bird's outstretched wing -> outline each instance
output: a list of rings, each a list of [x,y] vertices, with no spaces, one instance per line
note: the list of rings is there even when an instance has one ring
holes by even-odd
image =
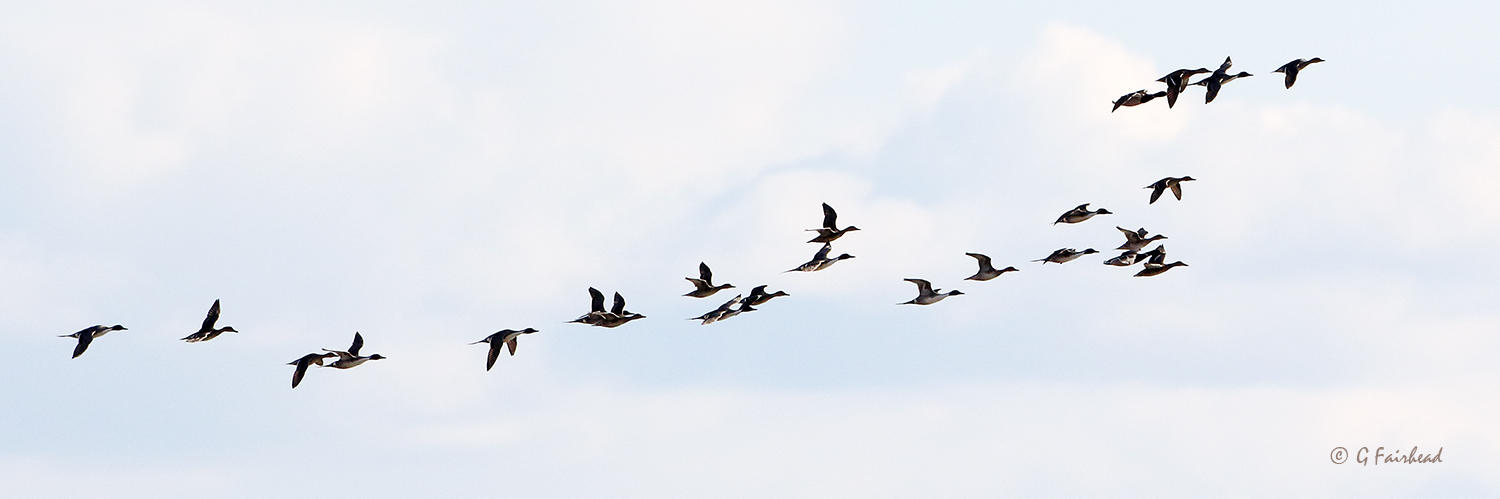
[[[201,330],[205,331],[214,329],[216,323],[220,316],[220,301],[216,299],[207,314],[201,326]]]
[[[924,295],[932,294],[933,292],[932,286],[930,282],[922,279],[906,278],[905,281],[915,284],[918,288],[919,294]]]

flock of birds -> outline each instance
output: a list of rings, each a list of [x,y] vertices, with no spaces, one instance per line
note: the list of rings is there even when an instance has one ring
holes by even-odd
[[[1188,264],[1181,261],[1167,262],[1164,244],[1142,252],[1151,243],[1168,238],[1160,234],[1151,235],[1145,228],[1131,230],[1116,226],[1126,239],[1117,249],[1124,252],[1104,261],[1105,265],[1120,267],[1143,266],[1134,277],[1154,277]],[[1227,58],[1217,71],[1197,82],[1186,83],[1191,75],[1209,72],[1206,68],[1177,70],[1157,80],[1167,84],[1167,90],[1155,93],[1133,92],[1114,102],[1115,107],[1138,105],[1165,95],[1171,108],[1179,94],[1190,86],[1199,85],[1207,87],[1206,102],[1211,102],[1225,83],[1251,75],[1247,73],[1228,74],[1231,60]],[[838,227],[836,209],[824,202],[822,227],[807,230],[818,234],[807,243],[822,243],[810,260],[785,272],[814,272],[824,270],[841,261],[856,258],[846,252],[832,257],[832,242],[860,229],[854,226]],[[369,361],[385,359],[381,354],[360,355],[365,338],[357,331],[350,346],[344,350],[323,349],[303,356],[287,364],[295,366],[290,386],[296,389],[311,366],[351,369]],[[610,307],[605,307],[605,294],[590,286],[590,310],[568,323],[610,328],[616,328],[647,316],[626,310],[626,300],[616,291]],[[706,325],[726,320],[751,311],[775,298],[790,295],[783,291],[768,292],[766,284],[751,289],[748,295],[741,293],[698,317],[690,318]],[[533,328],[501,330],[471,344],[487,344],[486,371],[492,369],[503,349],[515,356],[519,336],[539,332]],[[180,339],[190,343],[210,341],[227,332],[238,332],[231,326],[216,327],[221,311],[220,301],[215,299],[198,331]],[[699,263],[698,277],[685,277],[694,288],[682,296],[694,298],[708,298],[723,290],[734,288],[732,284],[714,284],[712,271],[706,263]],[[917,296],[901,305],[932,305],[952,296],[963,295],[959,290],[941,291],[925,279],[907,278],[917,289]],[[77,339],[72,358],[80,357],[96,339],[109,333],[128,329],[118,324],[113,326],[95,325],[62,337]],[[1182,200],[1182,183],[1196,180],[1189,176],[1163,178],[1145,187],[1151,191],[1147,204],[1154,204],[1168,190],[1178,200]],[[978,271],[963,280],[988,281],[1018,269],[1012,266],[997,269],[989,256],[978,253],[964,253],[977,261]],[[1086,202],[1061,214],[1052,224],[1079,224],[1096,216],[1114,214],[1103,208],[1091,210]],[[1061,248],[1034,262],[1063,264],[1100,251],[1093,249]],[[1290,89],[1302,69],[1323,59],[1293,60],[1275,71],[1285,73],[1285,86]]]
[[[1146,103],[1157,98],[1166,97],[1169,108],[1173,107],[1179,95],[1191,86],[1202,86],[1206,88],[1205,104],[1210,103],[1215,99],[1224,85],[1236,79],[1254,76],[1248,72],[1228,73],[1233,61],[1227,56],[1217,70],[1211,71],[1206,68],[1188,69],[1178,69],[1156,80],[1165,84],[1166,90],[1151,92],[1143,89],[1123,95],[1113,102],[1112,113],[1122,106],[1131,107]],[[1284,85],[1288,90],[1292,87],[1301,71],[1311,64],[1325,61],[1320,58],[1314,57],[1310,59],[1295,59],[1272,71],[1284,74]],[[1198,81],[1189,83],[1189,79],[1196,74],[1212,73]]]

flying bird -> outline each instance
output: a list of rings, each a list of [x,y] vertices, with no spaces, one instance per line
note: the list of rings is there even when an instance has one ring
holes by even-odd
[[[1048,257],[1032,261],[1040,262],[1044,265],[1049,262],[1061,264],[1077,259],[1083,255],[1097,253],[1099,251],[1090,248],[1080,251],[1070,248],[1064,248],[1053,251]]]
[[[625,308],[626,301],[619,292],[615,292],[613,298],[613,302],[611,310],[593,325],[608,328],[614,328],[620,326],[637,319],[646,318],[643,315],[627,311]]]
[[[1143,269],[1134,275],[1136,277],[1149,277],[1159,275],[1175,267],[1189,265],[1181,261],[1177,261],[1169,264],[1153,263],[1146,263]]]
[[[364,341],[361,334],[357,332],[350,347],[347,351],[342,351],[323,349],[325,351],[335,355],[339,358],[328,366],[339,369],[347,369],[359,366],[367,361],[384,359],[387,358],[379,354],[375,354],[368,356],[360,356],[359,352],[363,345]]]
[[[825,243],[811,260],[797,267],[784,272],[812,272],[825,269],[831,266],[838,261],[848,259],[854,258],[854,256],[845,253],[833,258],[827,257],[831,250],[831,243]]]
[[[515,330],[507,329],[501,330],[471,344],[488,343],[488,352],[486,364],[486,371],[491,370],[502,348],[509,348],[510,355],[514,356],[517,346],[517,340],[520,335],[536,333],[538,330],[531,328],[526,328],[522,330]]]
[[[1295,82],[1299,73],[1309,65],[1315,63],[1324,62],[1324,60],[1316,57],[1311,59],[1305,60],[1299,58],[1289,62],[1272,72],[1284,73],[1284,83],[1286,88],[1291,88]]]
[[[839,229],[836,223],[837,214],[833,208],[827,203],[822,203],[822,207],[824,215],[822,227],[815,229],[805,229],[809,231],[814,231],[818,233],[816,237],[808,241],[810,243],[829,243],[841,237],[849,232],[861,230],[852,225],[842,229]]]
[[[915,284],[918,289],[918,296],[910,301],[901,303],[904,304],[929,305],[941,301],[950,296],[955,296],[965,294],[960,291],[952,290],[945,293],[933,288],[930,282],[922,279],[906,278],[905,281]]]
[[[1116,249],[1135,251],[1139,251],[1152,242],[1163,239],[1167,239],[1167,236],[1158,234],[1147,237],[1148,231],[1142,227],[1136,231],[1132,231],[1116,226],[1117,230],[1124,234],[1127,241]]]
[[[1168,102],[1169,108],[1173,107],[1179,94],[1187,89],[1188,83],[1188,79],[1193,75],[1210,72],[1210,70],[1202,67],[1197,69],[1179,69],[1168,74],[1156,80],[1156,81],[1165,83],[1167,87],[1166,94]]]
[[[1018,269],[1011,267],[1007,267],[1003,269],[995,269],[992,264],[991,258],[985,255],[977,253],[964,253],[968,256],[975,258],[978,262],[979,269],[975,274],[969,277],[964,280],[986,281],[993,279],[1007,272],[1018,271]]]
[[[749,305],[756,306],[763,304],[777,297],[786,296],[790,295],[783,291],[777,291],[770,293],[765,292],[767,285],[761,285],[752,289],[748,297],[745,298],[744,302]]]
[[[1152,184],[1145,187],[1147,189],[1153,189],[1148,204],[1153,204],[1161,195],[1165,190],[1170,189],[1176,199],[1181,200],[1182,196],[1180,182],[1197,180],[1188,176],[1182,177],[1167,177],[1157,181]]]
[[[68,337],[77,339],[77,345],[73,351],[72,358],[76,358],[83,354],[95,338],[101,337],[110,332],[120,330],[128,329],[118,324],[112,326],[96,325],[85,328],[77,332],[67,335],[61,335],[58,337]]]
[[[292,379],[291,387],[294,389],[300,384],[309,366],[314,365],[323,366],[323,359],[335,357],[338,355],[332,353],[311,353],[297,359],[287,364],[296,366]]]
[[[1121,96],[1113,102],[1112,112],[1123,106],[1128,107],[1136,106],[1167,95],[1167,91],[1159,91],[1155,93],[1150,93],[1143,89]]]
[[[1106,209],[1102,208],[1092,211],[1088,210],[1089,203],[1084,203],[1062,214],[1054,223],[1055,226],[1058,223],[1076,224],[1087,220],[1096,215],[1113,214]]]
[[[215,329],[215,325],[220,316],[220,301],[216,299],[203,322],[198,331],[181,339],[189,343],[207,341],[212,340],[224,332],[237,332],[233,327],[227,326]]]
[[[1247,72],[1242,72],[1232,75],[1227,72],[1232,63],[1231,59],[1227,57],[1220,67],[1209,76],[1190,85],[1205,86],[1207,90],[1205,98],[1205,104],[1212,102],[1219,92],[1223,85],[1233,80],[1240,78],[1254,76]]]
[[[692,297],[701,298],[710,296],[721,290],[735,287],[730,284],[724,284],[716,286],[712,284],[712,270],[704,263],[700,262],[699,269],[699,273],[700,277],[696,279],[691,277],[685,278],[695,286],[695,290],[684,295]]]
[[[717,307],[717,308],[695,318],[691,318],[688,320],[697,320],[701,321],[701,325],[707,325],[725,318],[732,308],[743,302],[743,295],[736,295],[735,297]]]
[[[606,317],[609,313],[604,306],[605,298],[603,294],[594,287],[587,288],[591,298],[591,308],[589,312],[568,323],[581,323],[591,325],[596,325]]]
[[[1122,267],[1127,267],[1133,265],[1139,257],[1139,254],[1134,250],[1126,250],[1119,256],[1106,260],[1103,264],[1108,265]]]

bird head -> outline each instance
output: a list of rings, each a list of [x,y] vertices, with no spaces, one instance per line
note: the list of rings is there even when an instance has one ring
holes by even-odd
[[[385,359],[388,358],[379,354],[373,354],[367,359],[370,360],[378,360]]]
[[[126,330],[127,328],[121,325],[117,324],[112,326],[108,329],[113,330]]]

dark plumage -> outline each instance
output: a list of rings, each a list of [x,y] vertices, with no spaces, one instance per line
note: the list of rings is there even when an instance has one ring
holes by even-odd
[[[829,243],[841,237],[849,232],[861,230],[852,225],[842,229],[839,229],[836,222],[837,214],[833,208],[827,203],[822,203],[822,207],[824,215],[822,227],[815,229],[806,229],[809,231],[814,231],[818,233],[816,237],[808,241],[810,243]]]
[[[704,263],[700,262],[699,269],[699,273],[700,277],[696,279],[690,277],[686,278],[695,286],[695,290],[684,295],[687,296],[701,298],[710,296],[721,290],[735,287],[730,284],[724,284],[716,286],[712,284],[712,270]]]
[[[198,331],[180,339],[190,343],[197,342],[208,341],[213,339],[224,332],[238,332],[232,327],[226,326],[222,328],[216,328],[214,327],[220,316],[220,301],[216,299],[203,322]]]
[[[1272,72],[1284,73],[1284,84],[1287,89],[1292,87],[1301,71],[1311,64],[1322,62],[1325,60],[1316,57],[1306,60],[1300,59],[1296,59],[1285,64]]]

